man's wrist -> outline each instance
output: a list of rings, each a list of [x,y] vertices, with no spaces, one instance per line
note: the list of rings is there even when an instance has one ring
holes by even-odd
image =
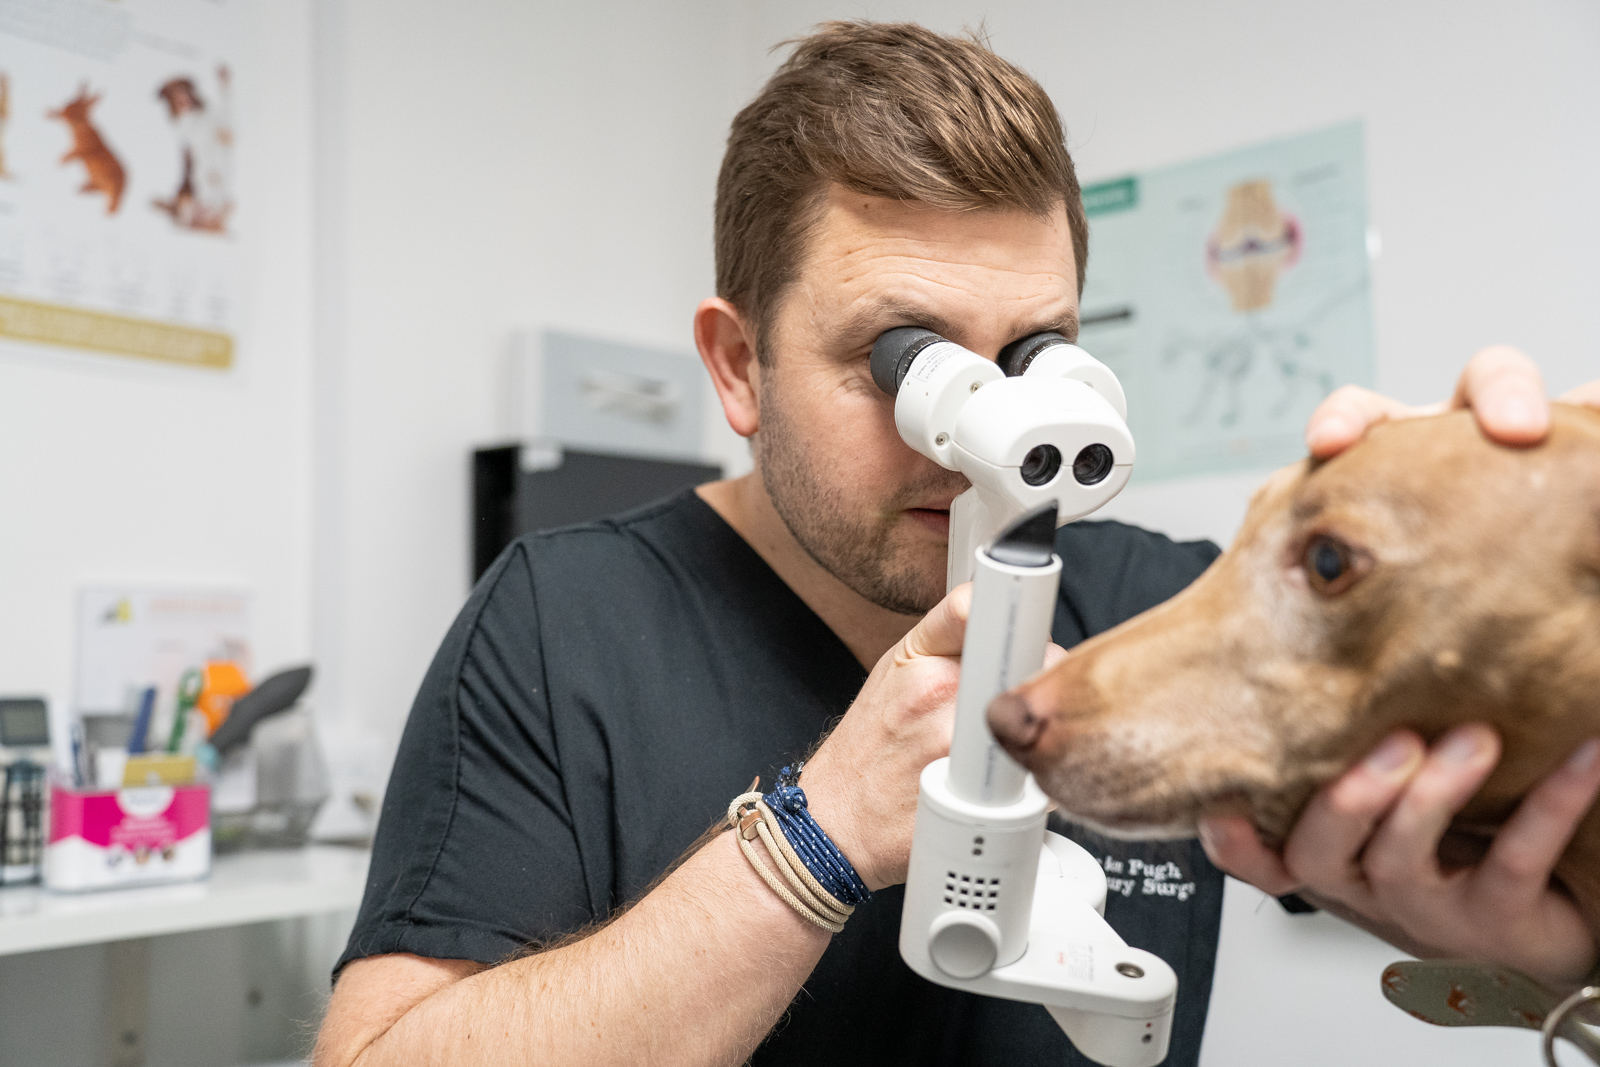
[[[888,884],[880,878],[872,861],[872,854],[859,831],[856,806],[843,800],[839,795],[840,791],[832,787],[831,777],[807,767],[801,776],[800,785],[805,790],[812,816],[849,861],[869,890],[875,892]]]
[[[790,907],[759,877],[739,848],[737,833],[719,834],[704,850],[715,856],[718,864],[729,866],[738,888],[739,901],[735,908],[741,920],[750,920],[770,930],[789,930],[804,935],[807,940],[826,941],[831,935],[803,918]]]

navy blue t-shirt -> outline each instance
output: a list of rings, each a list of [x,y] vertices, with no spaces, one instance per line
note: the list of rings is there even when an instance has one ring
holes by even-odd
[[[867,675],[848,649],[713,509],[689,492],[614,519],[518,539],[480,581],[430,667],[410,714],[383,806],[365,898],[341,966],[352,959],[397,952],[494,964],[597,921],[643,893],[759,774],[770,784],[779,768],[806,753],[854,699]],[[902,888],[876,892],[832,942],[790,1010],[752,1058],[755,1065],[946,1064],[966,1067],[1085,1064],[1043,1008],[948,990],[912,974],[897,954]],[[1128,942],[1165,958],[1178,973],[1179,998],[1168,1064],[1184,1067],[1198,1062],[1216,952],[1224,879],[1195,842],[1120,842],[1060,822],[1053,826],[1098,856],[1109,875],[1107,918]],[[1219,553],[1210,543],[1179,543],[1117,522],[1080,522],[1060,529],[1056,546],[1064,564],[1053,639],[1069,647],[1171,597],[1201,573]]]

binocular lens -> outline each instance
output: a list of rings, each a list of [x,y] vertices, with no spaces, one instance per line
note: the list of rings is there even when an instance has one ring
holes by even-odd
[[[1097,443],[1087,446],[1079,452],[1073,463],[1073,473],[1076,480],[1086,486],[1098,484],[1108,476],[1114,465],[1113,455],[1108,446]]]
[[[1021,476],[1028,485],[1041,486],[1052,480],[1060,470],[1062,458],[1058,449],[1052,445],[1046,444],[1035,447],[1026,454],[1020,470]]]

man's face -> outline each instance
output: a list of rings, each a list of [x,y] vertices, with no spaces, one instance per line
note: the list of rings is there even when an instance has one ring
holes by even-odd
[[[1075,340],[1077,327],[1076,267],[1064,207],[1043,218],[1018,211],[955,212],[854,194],[835,185],[829,192],[820,221],[810,235],[802,271],[778,309],[760,382],[760,429],[754,440],[756,460],[775,508],[806,552],[853,590],[880,607],[907,614],[923,614],[943,597],[950,504],[970,483],[908,448],[895,430],[893,399],[877,388],[870,373],[870,350],[881,332],[899,326],[924,326],[990,360],[1013,339],[1054,329]]]

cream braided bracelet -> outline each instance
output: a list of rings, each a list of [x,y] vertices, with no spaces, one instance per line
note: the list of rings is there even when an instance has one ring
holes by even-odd
[[[824,889],[796,854],[774,814],[757,790],[735,797],[728,809],[728,823],[736,830],[740,849],[762,880],[794,910],[811,923],[834,933],[841,931],[845,922],[853,913],[854,907],[840,901]],[[760,840],[771,866],[765,861],[754,843]]]

